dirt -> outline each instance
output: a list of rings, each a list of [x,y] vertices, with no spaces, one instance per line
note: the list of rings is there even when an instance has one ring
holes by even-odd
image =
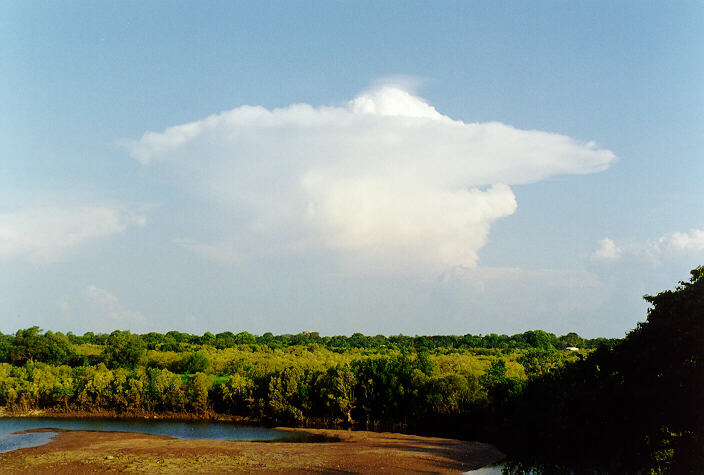
[[[165,436],[115,432],[73,431],[62,431],[49,443],[42,446],[20,449],[0,455],[0,472],[12,474],[60,473],[185,473],[261,472],[274,473],[312,472],[317,473],[442,473],[466,471],[499,461],[505,456],[491,445],[475,442],[391,433],[316,429],[288,429],[283,430],[312,436],[314,440],[327,440],[327,442],[260,442],[177,439]]]

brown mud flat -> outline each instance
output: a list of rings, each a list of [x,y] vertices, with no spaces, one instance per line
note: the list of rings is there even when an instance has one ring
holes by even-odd
[[[437,473],[462,472],[500,461],[505,456],[491,445],[478,442],[390,433],[317,429],[284,429],[283,430],[310,436],[314,439],[338,440],[334,442],[266,442],[224,441],[199,439],[187,440],[155,435],[116,432],[62,431],[47,445],[20,449],[0,455],[0,472],[15,474],[58,473],[208,473],[241,472],[294,473],[298,472],[331,473]]]

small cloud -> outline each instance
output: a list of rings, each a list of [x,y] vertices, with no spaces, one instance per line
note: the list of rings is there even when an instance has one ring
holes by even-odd
[[[609,238],[605,238],[599,241],[599,247],[592,253],[591,258],[592,260],[609,261],[613,261],[618,260],[622,258],[622,250]]]
[[[635,243],[618,247],[612,239],[606,238],[600,240],[598,249],[591,254],[591,261],[614,261],[626,258],[649,263],[658,266],[669,260],[680,258],[704,251],[704,231],[697,229],[693,229],[686,233],[680,232],[667,233],[654,241]]]
[[[704,230],[692,229],[689,233],[673,232],[662,237],[657,241],[661,246],[677,252],[681,252],[700,251],[704,250]]]
[[[142,226],[146,223],[146,218],[120,209],[96,206],[72,207],[44,207],[24,209],[0,214],[0,257],[23,257],[33,262],[49,262],[62,259],[67,254],[84,243],[123,232],[129,225]]]

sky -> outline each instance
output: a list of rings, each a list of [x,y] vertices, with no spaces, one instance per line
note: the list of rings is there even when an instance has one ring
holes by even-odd
[[[704,4],[684,1],[502,2],[355,1],[229,2],[31,2],[0,2],[0,331],[7,333],[32,326],[63,332],[155,331],[285,333],[316,330],[323,334],[510,334],[536,329],[594,337],[621,337],[646,317],[647,307],[641,296],[672,288],[704,260]]]

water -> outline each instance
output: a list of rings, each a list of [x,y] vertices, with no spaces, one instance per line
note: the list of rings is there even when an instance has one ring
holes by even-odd
[[[31,447],[45,444],[51,441],[51,439],[58,433],[54,432],[26,433],[24,434],[16,434],[0,432],[0,453],[8,452],[14,450],[26,447]]]
[[[464,472],[464,474],[477,475],[502,475],[503,471],[503,464],[497,464],[495,465],[490,465],[477,469]]]
[[[48,429],[52,428],[70,430],[133,432],[168,436],[185,439],[206,439],[221,440],[258,441],[289,440],[296,436],[287,432],[263,427],[241,425],[223,422],[192,422],[109,419],[34,418],[0,418],[0,453],[21,448],[46,444],[55,436],[57,432],[46,432],[19,434],[14,432],[36,429]]]

